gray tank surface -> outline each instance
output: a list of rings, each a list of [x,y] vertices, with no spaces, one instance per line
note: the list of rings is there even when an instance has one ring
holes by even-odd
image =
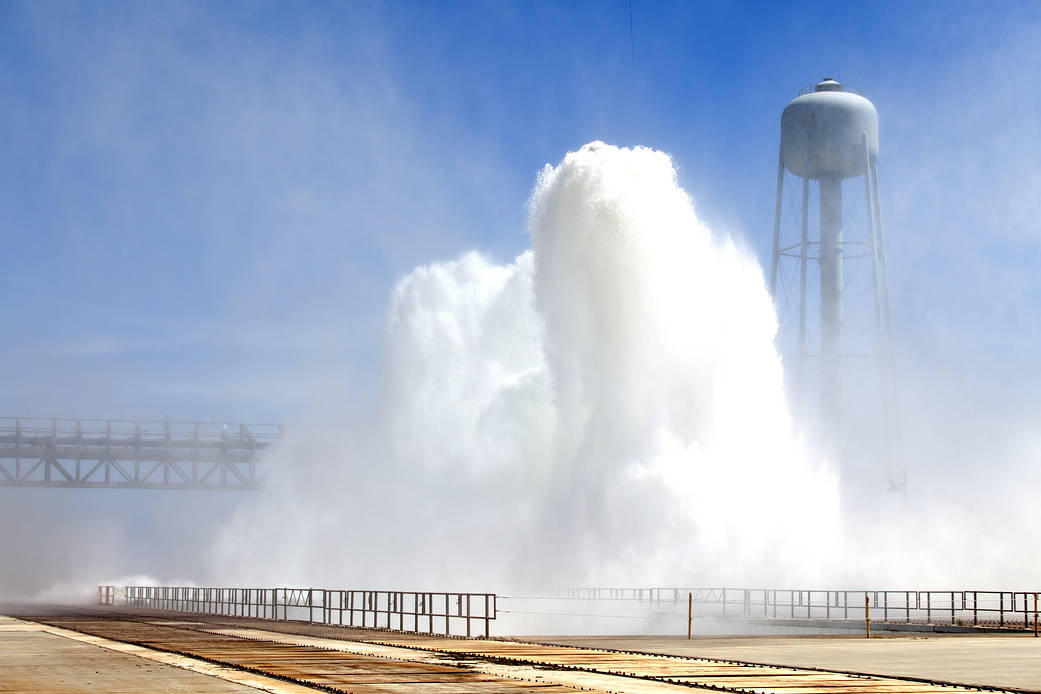
[[[878,113],[869,100],[855,93],[844,91],[842,85],[830,78],[824,78],[811,93],[804,94],[792,100],[783,111],[781,121],[781,152],[785,168],[798,177],[816,180],[851,178],[865,174],[864,147],[863,139],[866,135],[868,155],[873,163],[878,157]]]

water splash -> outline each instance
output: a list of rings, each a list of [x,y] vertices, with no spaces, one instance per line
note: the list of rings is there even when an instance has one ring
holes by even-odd
[[[800,540],[815,524],[837,518],[837,496],[832,479],[812,465],[794,437],[785,402],[781,364],[773,345],[777,321],[757,263],[699,221],[667,155],[646,148],[620,149],[596,142],[566,156],[559,166],[544,169],[530,202],[535,269],[535,303],[545,326],[545,349],[557,418],[552,466],[558,478],[543,516],[565,531],[555,536],[581,550],[577,575],[603,582],[756,580],[803,573],[815,563],[814,552]]]
[[[725,581],[782,583],[817,577],[829,558],[817,549],[839,531],[835,478],[813,463],[794,436],[784,398],[781,364],[773,345],[776,318],[757,262],[700,223],[667,155],[646,148],[622,149],[595,142],[542,170],[529,203],[532,248],[508,265],[497,265],[476,253],[418,268],[395,286],[386,330],[383,399],[374,420],[358,428],[351,456],[320,442],[289,442],[280,454],[295,466],[284,480],[277,479],[222,532],[212,554],[216,573],[226,581],[267,582],[505,590],[587,584],[718,584]]]

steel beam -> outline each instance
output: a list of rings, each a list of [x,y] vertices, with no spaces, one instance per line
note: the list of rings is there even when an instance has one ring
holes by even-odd
[[[26,487],[168,489],[246,490],[259,488],[261,481],[259,470],[263,452],[277,443],[281,435],[281,425],[250,425],[235,423],[15,418],[0,418],[0,486]]]

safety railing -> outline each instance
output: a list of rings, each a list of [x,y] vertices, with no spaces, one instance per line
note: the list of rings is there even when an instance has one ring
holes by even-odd
[[[282,425],[215,422],[127,420],[12,417],[0,417],[0,444],[31,446],[71,446],[113,448],[129,447],[140,448],[158,447],[260,449],[279,440]]]
[[[629,600],[654,604],[675,603],[684,607],[691,598],[703,616],[737,617],[752,619],[799,620],[862,620],[866,617],[875,623],[945,625],[1037,629],[1039,590],[1009,591],[975,590],[820,590],[728,588],[698,589],[673,587],[637,588],[571,588],[563,595],[569,599],[588,600]]]
[[[114,605],[116,594],[118,589],[114,586],[99,586],[98,589],[99,598],[98,603],[100,605]]]
[[[367,590],[336,590],[313,588],[229,588],[162,586],[99,586],[99,604],[183,613],[298,621],[316,624],[447,635],[490,636],[491,622],[497,618],[497,595],[489,593],[418,592]]]
[[[281,425],[204,422],[20,418],[0,418],[0,486],[90,488],[246,490],[259,488],[262,476],[258,466],[264,451],[277,443],[281,435]]]
[[[818,83],[814,83],[800,88],[797,96],[802,96],[816,92]],[[853,94],[862,95],[859,89],[853,88],[846,85],[842,84],[839,91],[853,93]]]

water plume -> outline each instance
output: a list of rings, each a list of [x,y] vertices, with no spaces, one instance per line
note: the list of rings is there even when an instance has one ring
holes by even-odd
[[[620,149],[596,142],[566,156],[558,167],[545,167],[531,200],[531,224],[535,262],[535,304],[545,324],[545,348],[557,417],[553,467],[557,475],[543,518],[552,519],[580,552],[582,562],[575,573],[601,583],[780,579],[784,573],[804,573],[815,555],[800,540],[816,521],[835,518],[837,497],[828,475],[813,467],[793,436],[784,396],[781,365],[773,344],[777,321],[758,264],[726,238],[718,238],[697,218],[691,199],[678,184],[669,156],[646,148]]]
[[[622,149],[594,141],[541,172],[529,202],[532,249],[501,266],[475,252],[417,268],[394,287],[385,338],[383,394],[374,420],[356,428],[350,448],[288,441],[274,467],[285,470],[221,532],[211,556],[223,581],[323,581],[336,585],[505,590],[589,584],[703,584],[795,581],[817,575],[828,559],[815,549],[837,531],[838,500],[834,477],[809,457],[793,434],[784,396],[781,364],[773,344],[777,321],[756,260],[700,222],[668,156],[648,148]]]

